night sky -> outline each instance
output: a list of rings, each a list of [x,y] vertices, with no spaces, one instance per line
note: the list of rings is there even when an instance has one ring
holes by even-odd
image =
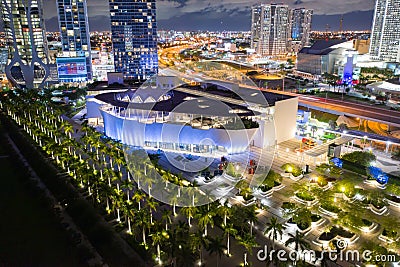
[[[221,30],[250,30],[251,11],[251,5],[262,2],[259,0],[159,0],[157,3],[157,9],[158,29],[189,30],[208,30],[212,31]],[[287,0],[285,1],[277,1],[287,4],[291,7],[301,7],[310,8],[314,10],[312,30],[325,30],[326,24],[329,24],[331,30],[338,30],[340,18],[344,14],[343,30],[370,30],[372,22],[374,4],[376,0]],[[108,0],[88,0],[90,27],[90,31],[109,30],[108,4]],[[56,0],[43,0],[44,4],[44,11],[48,31],[58,31],[58,27],[56,14]],[[264,3],[271,3],[271,1],[264,1]]]

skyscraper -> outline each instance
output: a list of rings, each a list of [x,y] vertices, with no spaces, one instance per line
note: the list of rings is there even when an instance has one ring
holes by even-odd
[[[309,35],[310,35],[313,10],[302,8],[299,8],[291,10],[290,14],[290,48],[291,52],[295,52],[296,53],[301,50],[304,46],[308,46],[310,42]]]
[[[371,59],[376,60],[396,62],[400,62],[400,21],[399,17],[400,7],[400,0],[376,0],[373,23],[372,28],[370,48],[370,53]]]
[[[123,73],[125,79],[134,80],[145,80],[158,72],[157,37],[156,14],[156,0],[109,0],[109,4],[111,21],[111,27],[114,56],[115,71]]]
[[[44,22],[42,12],[41,0],[0,0],[0,9],[8,42],[9,52],[8,64],[6,67],[6,73],[7,77],[14,85],[18,85],[29,89],[43,86],[45,81],[49,74],[47,48],[47,42],[45,34]]]
[[[62,57],[67,57],[69,58],[68,62],[62,59],[58,59],[58,67],[61,72],[59,70],[59,77],[60,81],[71,82],[83,82],[92,79],[91,49],[90,42],[89,27],[87,11],[87,5],[86,0],[57,0],[59,25],[61,35],[62,49],[63,53]],[[67,71],[75,68],[71,68],[75,63],[76,67],[76,73],[70,73]],[[86,66],[79,63],[83,61],[85,57]],[[74,62],[73,58],[78,59]]]
[[[257,53],[264,56],[276,56],[285,55],[287,52],[287,42],[289,34],[289,9],[288,5],[280,4],[261,4],[252,8],[252,22],[251,31],[252,35],[251,42],[251,47],[256,50]]]

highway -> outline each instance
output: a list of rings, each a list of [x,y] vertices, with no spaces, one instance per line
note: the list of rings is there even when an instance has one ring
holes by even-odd
[[[393,126],[400,127],[400,112],[392,110],[389,110],[377,107],[373,105],[369,105],[359,104],[351,102],[329,99],[322,98],[311,96],[298,95],[299,97],[299,105],[311,108],[320,110],[339,115],[344,115],[378,122],[388,124]]]
[[[270,92],[280,94],[295,96],[299,97],[299,105],[305,107],[322,111],[338,115],[345,115],[351,117],[359,118],[364,120],[373,121],[397,127],[400,127],[400,112],[398,111],[385,109],[378,107],[375,105],[360,104],[352,102],[338,100],[332,99],[327,99],[310,95],[306,95],[298,94],[282,91],[273,90],[267,89],[261,89],[261,90]]]
[[[290,95],[299,97],[299,105],[305,107],[322,111],[338,115],[344,115],[370,121],[386,124],[391,126],[400,127],[400,112],[381,108],[375,105],[361,104],[333,99],[329,99],[308,95],[304,95],[281,91],[265,89],[260,89],[262,90],[274,93],[281,94]],[[176,60],[175,55],[181,50],[190,47],[187,45],[183,46],[180,46],[164,49],[161,54],[161,58],[168,62],[175,62]],[[259,89],[261,88],[255,87],[252,89]]]

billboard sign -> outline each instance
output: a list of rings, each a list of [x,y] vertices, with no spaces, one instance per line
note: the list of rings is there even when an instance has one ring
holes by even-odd
[[[58,74],[59,76],[68,75],[79,75],[79,76],[83,75],[87,75],[86,62],[86,58],[84,57],[76,57],[74,58],[57,58],[57,62]]]

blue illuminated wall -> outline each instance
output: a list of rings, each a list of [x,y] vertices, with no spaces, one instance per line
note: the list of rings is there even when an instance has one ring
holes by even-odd
[[[162,142],[169,143],[192,144],[200,144],[205,140],[210,140],[217,146],[224,146],[228,153],[232,154],[244,152],[247,150],[248,146],[254,138],[258,129],[227,130],[221,129],[213,129],[205,130],[192,128],[191,126],[185,126],[177,124],[163,124],[159,123],[147,124],[132,120],[125,120],[125,118],[116,116],[104,111],[101,111],[104,122],[104,131],[106,135],[114,139],[119,140],[128,145],[144,147],[145,142]]]
[[[347,59],[347,61],[344,67],[344,70],[342,80],[345,85],[350,85],[352,84],[353,76],[353,56],[348,56]]]
[[[114,54],[114,63],[116,72],[120,72],[124,74],[124,79],[141,80],[145,80],[158,72],[157,37],[156,10],[156,0],[143,0],[139,1],[125,0],[109,0],[111,24],[112,39]]]

